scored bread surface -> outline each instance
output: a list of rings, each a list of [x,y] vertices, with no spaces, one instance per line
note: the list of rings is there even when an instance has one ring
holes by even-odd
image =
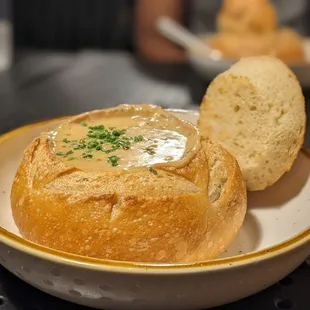
[[[230,244],[240,230],[246,211],[246,188],[238,165],[235,159],[219,145],[199,136],[200,146],[195,154],[186,165],[154,165],[158,173],[155,175],[144,168],[130,171],[107,172],[101,171],[87,172],[67,165],[58,159],[52,151],[46,135],[43,134],[32,142],[25,152],[24,157],[15,177],[11,195],[13,217],[22,235],[29,240],[51,248],[71,253],[99,258],[143,262],[179,262],[200,261],[216,257]]]
[[[303,143],[306,125],[305,102],[300,85],[292,71],[281,61],[275,58],[266,56],[243,58],[228,70],[215,78],[208,88],[201,104],[198,126],[202,135],[206,136],[219,143],[235,156],[239,164],[249,190],[261,190],[275,183],[284,173],[290,169]]]

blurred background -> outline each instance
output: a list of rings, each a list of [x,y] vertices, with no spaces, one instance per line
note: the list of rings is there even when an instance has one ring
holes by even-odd
[[[126,103],[147,103],[160,105],[166,108],[197,109],[208,85],[216,73],[226,69],[230,61],[242,56],[268,54],[276,55],[292,66],[303,81],[303,90],[309,108],[310,92],[310,42],[310,0],[132,0],[0,0],[0,134],[28,123]],[[208,52],[201,58],[192,61],[184,50],[167,39],[159,32],[156,23],[160,16],[168,16],[196,34],[202,36],[206,45],[221,52],[222,58],[211,62]],[[18,305],[23,309],[38,309],[38,305],[47,304],[41,309],[64,309],[57,302],[29,287],[24,287],[10,274],[0,268],[0,294],[3,288],[9,289],[10,304]],[[310,148],[310,131],[308,128],[305,143],[306,147]],[[266,302],[273,299],[273,293],[267,293]],[[303,302],[300,295],[295,302]],[[289,294],[289,286],[284,291]],[[0,309],[3,301],[0,297]],[[303,292],[303,287],[296,291]]]
[[[156,23],[160,16],[168,16],[196,34],[201,35],[209,34],[203,40],[209,47],[221,50],[223,58],[216,63],[217,70],[223,70],[218,65],[229,59],[234,59],[246,55],[271,54],[276,55],[288,63],[298,63],[310,85],[310,73],[304,44],[310,31],[309,13],[310,7],[308,0],[225,0],[112,0],[0,0],[0,133],[27,123],[58,116],[78,113],[88,110],[112,106],[122,103],[150,103],[172,108],[187,109],[197,109],[204,93],[212,78],[212,68],[207,65],[197,69],[189,60],[186,52],[159,33]],[[304,92],[308,100],[308,85],[304,85]]]

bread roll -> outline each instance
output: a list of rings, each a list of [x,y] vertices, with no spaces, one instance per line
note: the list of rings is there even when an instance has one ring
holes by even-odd
[[[299,34],[292,30],[288,28],[279,28],[276,33],[275,38],[273,44],[273,50],[272,54],[276,57],[282,60],[287,63],[301,62],[305,61],[305,54],[303,38]]]
[[[221,8],[217,17],[217,25],[218,31],[227,32],[233,32],[240,33],[245,32],[262,33],[275,30],[277,25],[277,14],[275,9],[273,5],[267,0],[224,0]]]
[[[209,86],[201,104],[200,110],[199,127],[201,134],[219,143],[235,156],[240,166],[247,185],[248,190],[261,190],[275,183],[284,173],[290,169],[303,143],[306,125],[305,102],[300,85],[292,71],[281,61],[272,57],[263,56],[259,57],[250,57],[242,59],[225,72],[216,77]]]
[[[262,33],[252,33],[248,32],[244,33],[240,33],[222,32],[214,35],[209,42],[210,46],[215,49],[220,50],[225,58],[238,60],[243,57],[269,55],[276,57],[288,63],[301,62],[305,60],[304,46],[302,38],[295,32],[287,28],[281,28],[274,32]]]
[[[273,44],[274,36],[272,33],[264,34],[240,33],[220,32],[211,37],[209,43],[211,47],[217,50],[221,51],[224,57],[230,59],[235,59],[237,60],[243,57],[267,55],[270,54],[273,49]]]
[[[200,261],[215,258],[230,244],[237,234],[243,222],[246,210],[246,187],[236,160],[223,148],[207,139],[201,137],[194,126],[180,120],[156,106],[144,105],[122,105],[114,108],[86,113],[75,117],[49,132],[43,133],[30,144],[25,153],[13,183],[11,195],[12,211],[17,226],[24,237],[33,242],[55,249],[76,254],[98,258],[142,262],[179,262]]]

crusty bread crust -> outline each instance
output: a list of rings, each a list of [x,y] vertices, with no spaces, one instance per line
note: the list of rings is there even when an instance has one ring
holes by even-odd
[[[199,136],[199,147],[181,164],[154,164],[158,174],[152,174],[146,168],[114,172],[87,172],[67,165],[54,155],[46,134],[43,134],[32,142],[25,152],[24,157],[16,174],[12,188],[11,199],[13,216],[17,226],[24,237],[32,242],[63,251],[98,258],[143,262],[182,262],[212,259],[221,253],[232,241],[242,226],[246,210],[246,188],[237,162],[230,154],[218,145]],[[157,108],[169,118],[173,116]],[[138,105],[132,108],[142,108]],[[182,121],[179,126],[185,126]]]
[[[198,123],[201,134],[219,143],[235,156],[241,168],[248,190],[262,190],[276,182],[286,172],[290,170],[304,141],[306,125],[305,100],[300,85],[293,72],[280,60],[269,56],[243,58],[228,70],[216,77],[209,86],[200,106],[200,117]]]

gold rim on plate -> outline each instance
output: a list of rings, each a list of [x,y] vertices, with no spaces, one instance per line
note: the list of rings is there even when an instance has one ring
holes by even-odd
[[[200,270],[215,269],[225,269],[234,266],[239,266],[271,258],[275,256],[294,249],[305,244],[310,241],[310,227],[301,233],[290,239],[265,249],[247,254],[201,262],[173,264],[144,263],[99,259],[63,252],[34,243],[20,237],[0,227],[0,242],[1,242],[13,248],[42,259],[48,260],[52,262],[78,267],[84,267],[101,271],[133,272],[140,273],[152,272],[159,273],[185,273],[196,272]],[[0,136],[0,144],[6,140],[33,128],[55,122],[65,120],[71,116],[62,117],[38,122],[26,125],[5,133]],[[189,111],[185,110],[168,109],[169,111],[182,114],[192,114],[197,116],[198,112],[193,110]],[[310,159],[310,152],[303,148],[301,151]]]

